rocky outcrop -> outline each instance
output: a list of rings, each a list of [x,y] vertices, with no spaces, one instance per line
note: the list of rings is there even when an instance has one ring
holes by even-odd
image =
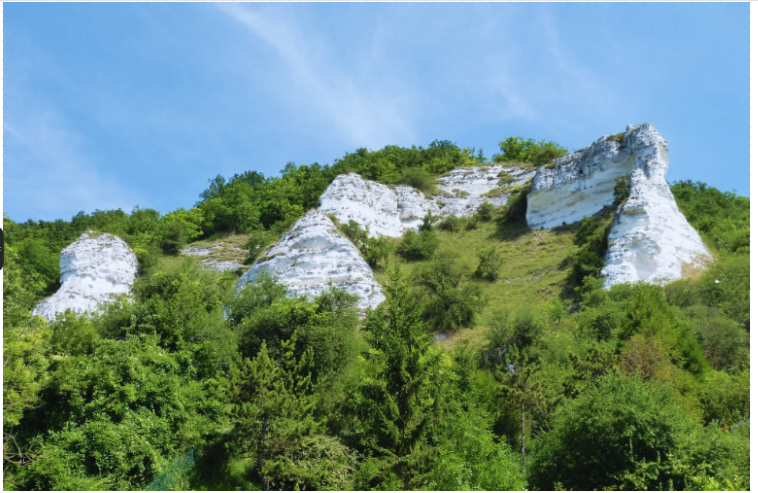
[[[643,281],[660,283],[681,278],[685,270],[703,268],[711,257],[699,236],[680,212],[665,178],[668,167],[668,151],[666,142],[651,124],[629,125],[625,133],[599,139],[589,147],[560,158],[536,172],[528,199],[527,222],[531,228],[548,228],[572,223],[597,213],[614,202],[614,187],[618,177],[629,181],[630,198],[616,210],[609,236],[609,247],[605,259],[606,265],[602,271],[606,288],[619,283]]]
[[[525,184],[535,176],[536,170],[527,168],[510,167],[503,165],[496,164],[483,166],[458,168],[452,170],[439,179],[437,184],[438,188],[446,192],[443,196],[433,197],[440,205],[440,212],[443,217],[452,215],[461,216],[472,216],[482,204],[487,201],[496,206],[500,206],[506,203],[514,186]]]
[[[245,285],[255,283],[261,272],[265,271],[274,276],[295,296],[307,295],[311,299],[332,286],[343,289],[359,297],[358,308],[363,309],[376,306],[385,299],[380,286],[373,276],[373,272],[354,245],[339,233],[331,220],[321,212],[309,211],[305,216],[295,223],[291,229],[282,236],[278,243],[267,250],[245,275],[239,281],[235,289],[242,289]]]
[[[609,245],[602,274],[605,279],[604,287],[608,288],[616,284],[640,281],[663,283],[683,277],[688,272],[705,268],[711,256],[698,234],[680,212],[665,177],[668,167],[668,152],[666,142],[651,124],[646,124],[639,126],[629,126],[624,136],[634,147],[636,168],[631,172],[629,199],[617,209],[608,238]]]
[[[628,175],[633,169],[644,166],[644,160],[638,159],[638,154],[645,145],[642,141],[627,132],[620,141],[606,137],[597,140],[589,147],[557,159],[553,163],[538,170],[533,180],[531,190],[528,196],[528,205],[526,217],[528,225],[535,229],[544,229],[573,223],[593,214],[614,203],[614,188],[616,179]]]
[[[442,192],[427,199],[424,194],[409,186],[400,185],[393,188],[364,179],[353,173],[338,176],[326,190],[320,199],[319,211],[336,217],[340,223],[348,223],[351,219],[367,229],[372,236],[400,237],[406,229],[418,228],[428,211],[441,218],[450,215],[465,216],[473,215],[479,206],[488,201],[497,206],[505,204],[514,185],[523,185],[534,176],[535,170],[496,165],[456,168],[437,180],[437,188]]]
[[[60,254],[61,287],[54,295],[42,301],[33,311],[33,315],[40,315],[50,320],[54,320],[56,315],[69,309],[75,312],[83,313],[96,311],[99,303],[112,300],[116,296],[130,293],[138,268],[137,258],[125,242],[117,237],[109,234],[97,235],[91,232],[85,232],[79,239],[64,249]]]
[[[201,265],[208,270],[219,272],[223,272],[227,270],[231,270],[235,271],[244,267],[244,261],[248,254],[247,250],[228,244],[222,240],[214,242],[206,243],[202,246],[198,245],[193,245],[183,248],[180,253],[186,256],[198,257]]]
[[[320,198],[319,211],[325,214],[332,214],[342,223],[347,224],[352,219],[363,227],[368,227],[371,236],[379,235],[393,237],[398,237],[402,235],[403,227],[398,212],[398,198],[396,192],[388,186],[364,179],[354,172],[337,176],[325,191]]]

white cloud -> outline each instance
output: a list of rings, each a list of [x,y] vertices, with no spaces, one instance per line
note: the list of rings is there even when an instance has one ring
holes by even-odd
[[[375,148],[391,143],[412,141],[415,136],[412,111],[414,98],[407,93],[407,89],[392,92],[387,86],[371,83],[372,76],[380,77],[377,64],[370,71],[364,63],[354,71],[330,62],[328,52],[319,51],[319,47],[325,46],[326,41],[317,29],[306,32],[296,22],[236,4],[219,2],[216,7],[246,27],[248,31],[274,48],[286,65],[290,73],[288,81],[297,86],[297,94],[293,94],[283,87],[281,97],[286,100],[295,98],[330,124],[341,138],[352,145]],[[381,50],[377,46],[371,55],[376,56]]]

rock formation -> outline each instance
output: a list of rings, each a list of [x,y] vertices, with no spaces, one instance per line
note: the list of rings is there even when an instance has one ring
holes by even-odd
[[[497,206],[504,204],[510,195],[513,186],[522,185],[534,176],[535,170],[494,165],[459,168],[452,170],[437,181],[437,188],[442,192],[427,199],[424,194],[409,186],[400,185],[393,188],[364,179],[353,173],[338,176],[325,191],[320,199],[319,211],[334,215],[342,224],[354,220],[363,227],[368,227],[371,236],[401,237],[405,230],[418,227],[428,212],[440,217],[452,215],[465,216],[473,215],[479,206],[488,201]]]
[[[295,223],[291,229],[282,236],[278,243],[269,248],[244,276],[239,281],[235,289],[241,289],[248,284],[255,283],[259,274],[264,271],[276,276],[295,296],[307,295],[311,299],[331,287],[344,288],[347,292],[359,296],[358,308],[363,309],[378,306],[384,299],[380,286],[373,276],[373,272],[354,245],[339,233],[331,220],[321,212],[309,211],[306,215]]]
[[[374,236],[380,235],[384,236],[397,237],[402,235],[403,227],[398,212],[398,197],[394,190],[388,186],[364,179],[354,172],[337,176],[320,198],[319,211],[325,214],[333,214],[342,223],[347,224],[350,220],[354,220],[363,227],[368,226],[370,234]]]
[[[604,260],[606,265],[602,271],[606,288],[616,284],[640,281],[660,283],[681,278],[689,271],[705,268],[711,256],[698,234],[680,212],[665,177],[668,166],[668,154],[666,142],[651,125],[646,124],[638,127],[629,126],[624,137],[637,148],[635,161],[640,164],[631,172],[629,199],[616,211],[608,239],[610,244]]]
[[[79,239],[64,249],[60,255],[61,287],[54,295],[42,301],[33,311],[33,315],[39,315],[54,321],[56,314],[70,310],[82,313],[95,311],[99,303],[110,300],[119,295],[130,293],[138,268],[137,258],[125,242],[117,237],[109,234],[97,234],[90,232],[84,232]]]
[[[625,133],[599,139],[589,147],[560,158],[536,172],[528,199],[527,222],[531,228],[548,228],[576,222],[613,204],[616,178],[629,179],[630,197],[616,212],[609,236],[610,245],[605,258],[606,265],[602,271],[606,288],[618,283],[644,281],[659,283],[680,278],[688,267],[696,269],[704,267],[710,255],[698,235],[679,211],[665,178],[668,167],[668,152],[666,142],[651,124],[629,125]]]
[[[247,250],[225,243],[222,239],[215,242],[207,243],[203,246],[193,245],[184,248],[180,251],[181,255],[199,257],[199,261],[202,266],[209,270],[220,272],[231,270],[235,271],[244,267],[243,262],[248,254]]]
[[[638,126],[630,125],[624,133],[598,139],[589,147],[560,158],[538,170],[513,167],[498,164],[457,168],[439,178],[436,184],[438,192],[430,198],[408,186],[387,186],[366,180],[353,173],[338,176],[320,197],[319,212],[311,211],[301,220],[245,274],[238,284],[238,288],[255,281],[259,272],[264,269],[277,275],[293,294],[314,296],[333,284],[359,296],[361,309],[378,305],[384,298],[371,270],[352,243],[340,235],[326,214],[333,215],[341,223],[355,221],[375,236],[400,237],[405,230],[418,227],[428,211],[441,218],[449,215],[470,216],[487,200],[497,207],[505,203],[515,187],[532,181],[526,217],[530,227],[540,229],[570,224],[597,213],[614,203],[614,190],[618,177],[629,181],[631,196],[616,212],[609,236],[610,246],[606,255],[603,273],[606,288],[619,283],[639,281],[661,282],[682,277],[686,270],[704,267],[710,255],[698,235],[678,210],[665,178],[668,165],[667,144],[651,124]]]

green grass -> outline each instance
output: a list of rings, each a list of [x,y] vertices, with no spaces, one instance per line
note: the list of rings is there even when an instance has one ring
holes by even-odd
[[[487,301],[486,307],[478,317],[476,326],[470,329],[462,329],[447,341],[450,345],[462,340],[483,341],[490,318],[498,310],[515,310],[525,306],[538,308],[560,296],[567,284],[571,268],[566,260],[579,249],[573,243],[574,233],[570,230],[530,230],[524,224],[500,230],[495,222],[480,222],[476,230],[455,232],[437,231],[441,244],[440,251],[452,251],[471,274],[479,263],[477,252],[485,248],[496,248],[504,260],[499,272],[499,278],[496,282],[474,281],[481,284]],[[410,276],[416,266],[423,265],[429,261],[408,262],[393,253],[385,264],[391,268],[397,264],[405,275]],[[387,269],[379,269],[374,273],[381,284],[388,281]]]

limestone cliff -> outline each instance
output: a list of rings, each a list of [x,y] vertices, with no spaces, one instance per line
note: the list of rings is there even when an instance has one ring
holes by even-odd
[[[125,242],[117,237],[109,234],[96,234],[86,231],[79,239],[64,249],[60,255],[61,287],[54,295],[42,301],[33,311],[33,315],[40,315],[52,321],[56,314],[64,312],[68,309],[82,313],[95,311],[100,302],[112,300],[116,295],[129,294],[137,272],[137,258]]]
[[[616,284],[640,281],[663,283],[683,277],[687,270],[703,269],[712,257],[698,234],[680,212],[665,177],[668,167],[668,152],[666,142],[652,125],[645,124],[638,127],[628,126],[625,136],[635,147],[635,160],[638,164],[630,175],[630,197],[616,212],[608,239],[610,245],[605,257],[605,266],[602,271],[606,288]]]
[[[533,180],[532,189],[528,197],[527,222],[531,228],[548,228],[573,223],[598,212],[614,203],[614,187],[617,178],[629,179],[630,199],[617,210],[609,236],[610,246],[605,258],[606,265],[602,271],[606,288],[619,283],[640,281],[661,282],[680,278],[687,267],[696,269],[704,267],[710,255],[699,236],[679,211],[665,178],[668,167],[668,151],[666,142],[651,124],[629,125],[625,133],[599,139],[589,147],[558,159],[550,165],[540,168]]]
[[[307,295],[310,299],[326,290],[331,286],[342,288],[359,297],[358,307],[364,309],[377,306],[384,298],[380,286],[373,276],[373,272],[354,245],[339,233],[330,219],[322,213],[310,210],[306,215],[295,223],[291,229],[282,236],[280,240],[263,254],[261,258],[237,283],[236,289],[241,289],[248,284],[255,283],[259,274],[264,271],[276,276],[295,296]]]

